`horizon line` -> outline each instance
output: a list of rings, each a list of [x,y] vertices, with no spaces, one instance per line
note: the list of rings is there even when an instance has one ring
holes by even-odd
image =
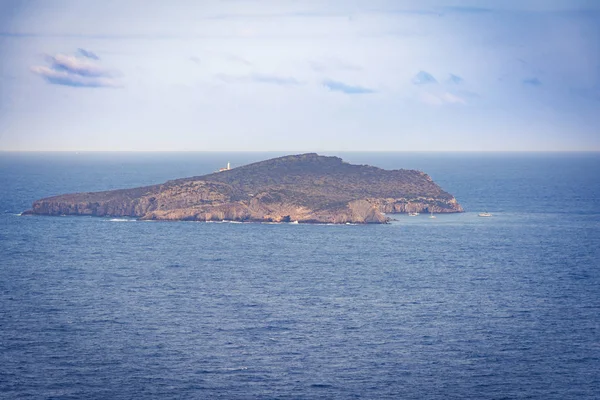
[[[573,150],[572,149],[566,150],[103,150],[10,150],[4,150],[0,149],[0,153],[72,153],[76,154],[85,153],[179,153],[292,153],[296,154],[317,153],[600,153],[600,149],[584,150],[579,149]]]

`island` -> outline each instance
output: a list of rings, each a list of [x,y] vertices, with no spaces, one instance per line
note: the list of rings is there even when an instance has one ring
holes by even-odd
[[[355,165],[345,162],[340,158],[309,153],[275,158],[235,168],[223,168],[218,172],[206,175],[173,180],[152,186],[96,192],[66,194],[37,200],[23,215],[81,215],[105,217],[130,217],[142,220],[270,222],[355,224],[388,223],[388,213],[452,213],[464,211],[453,196],[444,191],[424,172],[413,170],[388,170],[366,165]]]

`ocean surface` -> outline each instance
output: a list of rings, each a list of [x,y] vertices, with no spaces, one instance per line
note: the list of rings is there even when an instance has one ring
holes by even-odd
[[[395,214],[396,221],[387,225],[352,226],[175,222],[144,222],[121,218],[19,216],[35,199],[70,192],[107,190],[160,183],[168,179],[205,174],[231,163],[233,167],[283,154],[277,153],[0,153],[0,399],[596,399],[600,398],[600,153],[330,153],[353,163],[424,170],[467,210],[461,214],[410,217]],[[482,210],[494,213],[490,219],[476,216]]]

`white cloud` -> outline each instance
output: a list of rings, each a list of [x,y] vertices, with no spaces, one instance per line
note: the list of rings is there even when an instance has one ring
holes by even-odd
[[[112,87],[116,88],[122,86],[114,79],[109,77],[80,75],[64,70],[58,70],[43,66],[35,66],[31,68],[32,72],[41,76],[50,83],[75,87]]]
[[[116,72],[110,70],[100,65],[98,57],[94,53],[88,52],[87,55],[78,56],[63,54],[58,54],[54,56],[47,56],[48,66],[33,66],[30,70],[34,73],[44,78],[48,83],[76,87],[118,87],[122,86],[116,78]],[[93,54],[93,58],[88,55]]]

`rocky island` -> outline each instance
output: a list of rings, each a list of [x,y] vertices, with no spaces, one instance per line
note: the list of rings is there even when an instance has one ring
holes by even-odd
[[[25,211],[23,215],[82,215],[138,218],[142,220],[230,221],[267,222],[330,223],[385,223],[389,220],[385,213],[425,212],[444,213],[463,212],[462,208],[451,194],[444,191],[425,173],[414,170],[386,170],[366,165],[352,165],[337,157],[322,156],[312,153],[280,157],[206,175],[168,181],[162,184],[136,188],[87,193],[66,194],[42,199],[34,202],[31,210]]]

